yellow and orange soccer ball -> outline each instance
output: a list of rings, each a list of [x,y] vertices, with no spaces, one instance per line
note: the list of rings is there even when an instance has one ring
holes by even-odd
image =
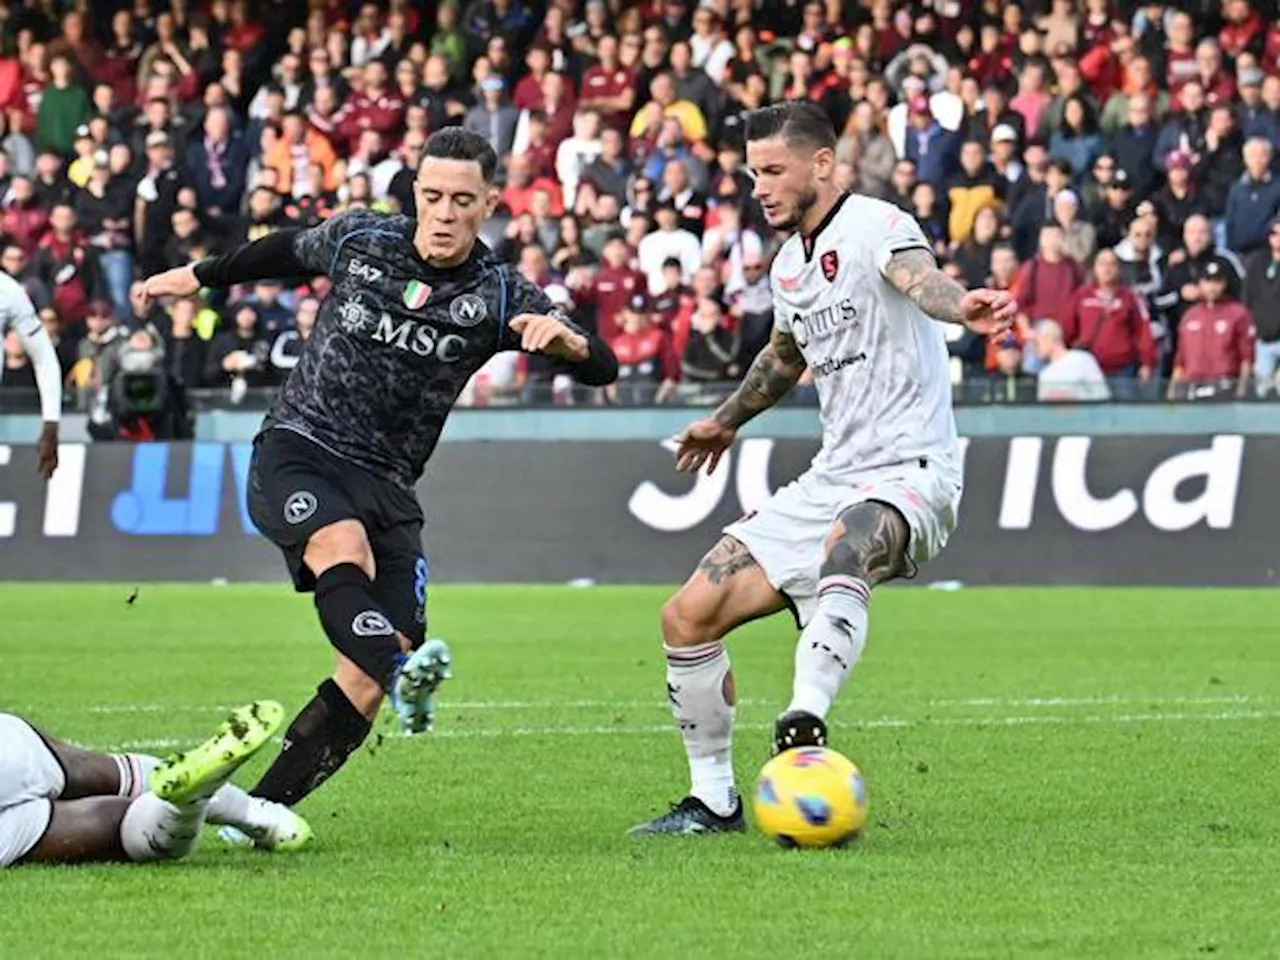
[[[784,847],[822,848],[840,845],[855,837],[866,821],[868,810],[867,790],[862,774],[852,762],[836,751],[820,747],[803,747],[787,750],[772,758],[761,770],[754,791],[755,820],[761,830]]]

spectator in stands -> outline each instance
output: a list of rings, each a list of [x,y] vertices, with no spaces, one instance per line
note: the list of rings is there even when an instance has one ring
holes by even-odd
[[[1217,261],[1206,265],[1198,284],[1200,291],[1197,302],[1187,310],[1179,325],[1177,350],[1168,392],[1170,399],[1225,399],[1247,396],[1252,382],[1251,371],[1254,358],[1254,336],[1252,319],[1246,307],[1228,295],[1228,271]]]
[[[1092,258],[1097,246],[1095,227],[1080,217],[1080,201],[1075,192],[1069,189],[1063,189],[1054,196],[1054,221],[1062,228],[1064,237],[1064,248],[1068,256],[1081,264],[1085,264]]]
[[[164,337],[165,370],[174,384],[181,390],[199,388],[203,381],[208,345],[197,333],[195,325],[200,306],[198,299],[194,297],[177,298],[169,309],[168,330]]]
[[[98,364],[116,348],[121,334],[127,328],[117,324],[113,317],[111,305],[105,302],[95,302],[90,304],[85,317],[85,334],[77,344],[76,361],[70,376],[71,386],[86,389],[100,382]]]
[[[0,268],[19,282],[38,310],[52,305],[52,298],[49,288],[30,270],[30,260],[25,251],[19,244],[10,241],[4,244],[0,256]]]
[[[1256,67],[1248,67],[1238,71],[1238,88],[1241,102],[1237,110],[1237,124],[1246,139],[1260,139],[1272,144],[1280,142],[1280,117],[1264,103],[1262,92],[1266,76],[1262,70]]]
[[[960,134],[943,127],[934,116],[928,98],[923,95],[916,95],[908,102],[908,121],[904,157],[915,164],[918,178],[940,188],[959,168]]]
[[[1119,260],[1113,250],[1103,250],[1098,253],[1093,266],[1093,283],[1081,287],[1075,292],[1062,311],[1059,322],[1066,344],[1092,354],[1107,377],[1148,381],[1152,378],[1157,358],[1147,310],[1143,300],[1131,290],[1121,285]]]
[[[995,207],[988,205],[980,208],[975,216],[973,229],[964,241],[953,248],[952,255],[959,268],[965,284],[970,287],[986,286],[990,274],[991,254],[999,238],[1000,219]]]
[[[146,276],[164,269],[163,253],[166,237],[179,192],[189,185],[186,175],[175,166],[172,142],[168,134],[161,132],[153,132],[147,135],[145,143],[147,170],[136,190],[141,212],[134,220],[142,227],[135,239],[141,272]]]
[[[1192,80],[1185,84],[1180,95],[1181,108],[1168,117],[1157,138],[1153,153],[1156,166],[1165,170],[1168,159],[1176,153],[1188,157],[1198,157],[1205,151],[1209,110],[1206,104],[1203,88],[1198,81]]]
[[[1274,178],[1271,169],[1274,151],[1271,143],[1261,139],[1253,139],[1245,143],[1243,150],[1245,173],[1229,190],[1225,213],[1226,245],[1238,255],[1244,256],[1266,245],[1269,224],[1280,210],[1280,179]]]
[[[48,226],[48,214],[37,198],[31,180],[25,176],[13,177],[0,226],[4,234],[20,245],[30,257]]]
[[[1057,319],[1060,312],[1083,282],[1083,273],[1079,265],[1066,255],[1064,234],[1058,223],[1047,223],[1040,230],[1039,243],[1037,253],[1021,267],[1014,288],[1021,313],[1032,326],[1041,319]]]
[[[1182,245],[1169,255],[1165,285],[1157,299],[1156,304],[1165,314],[1170,331],[1180,330],[1180,321],[1185,311],[1198,302],[1203,295],[1200,281],[1211,263],[1221,268],[1217,275],[1227,278],[1227,298],[1234,300],[1238,298],[1243,278],[1243,267],[1231,251],[1220,251],[1215,247],[1210,223],[1206,217],[1197,214],[1189,217],[1185,224]]]
[[[505,100],[505,81],[499,76],[490,76],[481,82],[482,101],[469,110],[463,123],[464,127],[489,139],[500,157],[510,155],[521,111]]]
[[[737,333],[726,326],[721,306],[717,301],[708,297],[700,297],[695,305],[689,337],[681,356],[682,381],[694,384],[718,383],[736,377],[739,347]]]
[[[248,160],[248,150],[241,137],[234,132],[229,112],[225,108],[217,107],[206,112],[203,124],[203,136],[191,139],[186,156],[187,167],[194,175],[194,182],[201,209],[214,218],[238,209],[246,185],[245,177]]]
[[[613,402],[663,402],[673,386],[664,380],[663,373],[664,338],[662,330],[652,322],[648,300],[643,293],[636,293],[629,298],[621,314],[620,328],[609,342],[618,358],[619,366],[618,381],[606,389],[606,396]]]
[[[918,180],[914,161],[903,159],[898,161],[894,168],[891,180],[891,194],[887,199],[904,211],[911,212],[914,206],[914,191]]]
[[[1071,165],[1073,173],[1073,184],[1079,187],[1103,147],[1092,109],[1082,95],[1077,95],[1064,102],[1061,124],[1055,128],[1049,142],[1049,150],[1051,158],[1064,160]]]
[[[0,370],[0,389],[29,391],[33,393],[38,389],[33,366],[16,331],[10,330],[4,335],[3,346],[3,366]]]
[[[1028,259],[1034,253],[1041,225],[1053,221],[1055,199],[1060,192],[1069,188],[1071,180],[1071,168],[1064,160],[1047,161],[1042,183],[1034,183],[1022,193],[1022,198],[1011,216],[1012,242],[1021,259]]]
[[[64,382],[69,375],[76,361],[77,343],[67,335],[66,326],[56,309],[50,305],[39,309],[38,315],[41,323],[49,337],[57,355],[59,366]]]
[[[1192,178],[1192,160],[1186,153],[1179,151],[1165,158],[1166,184],[1153,199],[1159,222],[1158,241],[1165,250],[1172,250],[1180,244],[1186,222],[1192,215],[1207,215],[1208,209]]]
[[[1243,169],[1242,147],[1243,140],[1236,125],[1232,109],[1226,105],[1219,105],[1212,109],[1206,134],[1206,149],[1195,169],[1198,179],[1204,186],[1203,194],[1208,214],[1215,219],[1221,217],[1225,211],[1227,195],[1231,187],[1241,176]]]
[[[100,292],[97,258],[93,253],[84,234],[79,230],[74,209],[70,205],[61,203],[52,208],[49,219],[49,230],[39,244],[32,265],[35,274],[51,292],[53,305],[68,323],[78,323],[83,319],[90,301],[99,298]]]
[[[1062,327],[1053,320],[1042,320],[1035,327],[1036,350],[1042,362],[1037,378],[1037,399],[1042,402],[1076,402],[1105,401],[1111,399],[1111,392],[1103,372],[1093,354],[1084,349],[1068,348]]]
[[[1162,289],[1164,276],[1164,252],[1156,242],[1157,220],[1152,216],[1140,216],[1131,221],[1125,238],[1113,248],[1120,262],[1120,283],[1129,288],[1143,298],[1150,311],[1154,306],[1154,299]]]
[[[599,157],[602,151],[600,116],[595,111],[581,110],[573,118],[573,135],[560,143],[556,153],[555,168],[557,176],[562,186],[565,206],[571,210],[574,205],[578,186],[587,167]]]
[[[619,45],[617,38],[609,34],[600,38],[597,44],[597,63],[589,67],[583,74],[579,104],[582,108],[595,110],[599,113],[606,128],[625,134],[631,120],[631,114],[636,102],[635,73],[621,64],[618,57]]]
[[[996,175],[986,162],[986,142],[972,140],[964,142],[960,152],[960,168],[947,186],[947,203],[949,210],[947,233],[949,241],[954,244],[962,243],[969,237],[978,211],[985,207],[998,207],[1002,200],[1003,191]]]
[[[1256,367],[1258,396],[1265,397],[1273,391],[1280,391],[1276,376],[1280,361],[1280,218],[1274,218],[1268,226],[1267,247],[1254,252],[1246,264],[1244,288],[1244,304],[1250,312],[1256,331]]]
[[[682,282],[688,282],[701,263],[701,245],[696,236],[679,226],[679,216],[673,204],[668,201],[656,206],[650,233],[644,237],[637,252],[638,268],[647,276],[650,295],[658,295],[664,288],[662,273],[668,259],[676,259],[680,264]]]
[[[251,303],[242,302],[230,308],[231,325],[215,336],[209,346],[204,374],[204,385],[210,387],[230,387],[232,402],[239,402],[248,388],[265,386],[271,379],[271,369],[269,361],[270,343],[258,331],[258,312]]]
[[[597,192],[613,196],[620,202],[625,201],[627,183],[633,172],[632,164],[625,152],[624,135],[615,128],[609,127],[600,132],[600,154],[586,166],[582,173],[582,179],[594,185]]]
[[[52,56],[49,63],[51,82],[42,92],[36,126],[37,147],[52,149],[63,155],[71,153],[74,132],[88,117],[92,108],[89,97],[84,88],[75,81],[73,64],[69,55],[60,53]]]
[[[313,331],[318,314],[320,302],[315,296],[305,296],[299,299],[292,326],[280,330],[273,342],[269,356],[272,380],[279,383],[284,381],[300,359],[305,346]]]
[[[1136,94],[1127,98],[1127,122],[1116,130],[1111,139],[1108,150],[1116,159],[1118,169],[1126,173],[1136,198],[1145,199],[1152,191],[1156,182],[1157,172],[1154,167],[1154,152],[1158,132],[1152,112],[1151,99],[1145,94]]]

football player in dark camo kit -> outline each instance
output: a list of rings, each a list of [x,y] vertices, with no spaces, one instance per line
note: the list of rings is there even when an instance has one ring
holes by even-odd
[[[337,652],[336,670],[287,729],[282,752],[251,793],[292,806],[333,775],[366,737],[385,694],[389,692],[407,730],[415,733],[430,726],[431,694],[448,671],[448,651],[437,641],[424,643],[427,564],[420,542],[424,519],[413,490],[439,438],[449,411],[469,378],[497,351],[519,350],[555,357],[582,383],[599,387],[615,380],[618,365],[609,347],[560,315],[542,290],[495,257],[477,236],[500,197],[493,181],[498,158],[488,140],[460,128],[445,128],[428,139],[414,185],[417,219],[351,209],[309,229],[284,229],[226,254],[152,276],[140,292],[145,301],[261,279],[326,275],[333,281],[305,350],[255,439],[248,489],[248,508],[256,526],[282,550],[298,591],[313,591],[320,623]]]

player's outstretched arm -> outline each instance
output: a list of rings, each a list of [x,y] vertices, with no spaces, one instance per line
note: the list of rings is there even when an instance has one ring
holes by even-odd
[[[159,297],[195,295],[202,287],[222,288],[252,281],[314,275],[317,271],[302,261],[298,254],[297,238],[305,231],[297,229],[282,229],[262,238],[240,246],[222,255],[168,270],[149,277],[138,291],[144,307]]]
[[[981,288],[969,291],[939,268],[932,252],[915,247],[895,253],[889,260],[883,273],[890,284],[915,303],[923,312],[940,321],[962,323],[977,333],[989,335],[1001,332],[1009,326],[1017,312],[1017,304],[1008,292]]]

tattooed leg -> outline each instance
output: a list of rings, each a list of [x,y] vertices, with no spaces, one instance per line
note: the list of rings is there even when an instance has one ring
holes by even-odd
[[[740,623],[779,611],[786,606],[784,598],[770,585],[763,571],[740,540],[725,536],[704,558],[686,584],[664,605],[662,620],[668,698],[686,750],[691,780],[690,793],[720,817],[732,816],[739,807],[731,760],[732,730],[736,697],[729,657],[721,641],[723,636]]]
[[[787,714],[797,712],[824,719],[839,691],[857,663],[864,649],[868,625],[868,605],[871,587],[896,575],[904,568],[909,537],[908,525],[896,508],[877,502],[866,502],[843,511],[827,540],[827,554],[821,569],[816,611],[797,643],[792,699]]]

